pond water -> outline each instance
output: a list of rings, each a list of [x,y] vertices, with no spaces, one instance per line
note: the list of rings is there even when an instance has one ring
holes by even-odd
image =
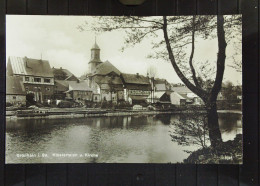
[[[6,163],[69,163],[92,162],[119,163],[172,163],[181,162],[190,155],[183,150],[194,151],[200,147],[194,145],[186,146],[181,146],[170,138],[171,123],[179,120],[179,115],[163,115],[108,117],[101,117],[70,119],[30,119],[10,120],[6,122]],[[223,141],[232,140],[236,135],[242,133],[242,129],[241,114],[219,114],[219,120]]]

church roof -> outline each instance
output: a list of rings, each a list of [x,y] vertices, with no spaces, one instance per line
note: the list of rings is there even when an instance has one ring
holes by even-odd
[[[121,78],[117,76],[113,77],[108,76],[102,77],[104,76],[95,76],[95,77],[94,79],[97,84],[108,84],[119,85],[123,85]]]
[[[123,73],[121,74],[123,79],[125,83],[130,84],[139,84],[150,85],[149,78],[142,75],[136,74],[127,74]]]
[[[107,61],[103,63],[102,63],[96,67],[96,69],[91,73],[94,75],[106,75],[112,72],[117,73],[115,74],[120,75],[120,71],[113,65],[108,61]]]

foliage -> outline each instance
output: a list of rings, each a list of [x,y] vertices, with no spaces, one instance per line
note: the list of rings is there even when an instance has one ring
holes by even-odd
[[[205,148],[206,148],[209,141],[209,137],[207,123],[207,115],[203,114],[198,111],[195,111],[191,113],[181,114],[179,119],[171,124],[171,128],[170,133],[171,139],[176,142],[180,145],[187,146],[195,145],[200,147],[204,149]]]
[[[35,105],[36,102],[34,100],[34,94],[33,93],[30,93],[26,94],[26,105],[27,107],[31,105]]]
[[[242,94],[242,90],[241,86],[234,86],[232,82],[229,81],[227,82],[224,84],[223,83],[222,90],[222,94],[225,100],[237,100],[237,96],[241,96]]]
[[[237,134],[237,135],[234,140],[230,140],[226,142],[224,142],[220,145],[215,148],[209,147],[202,149],[200,149],[196,151],[191,153],[188,158],[184,160],[184,163],[188,163],[211,164],[221,163],[222,164],[232,164],[236,163],[236,164],[240,163],[241,164],[243,160],[241,159],[243,158],[242,153],[243,153],[242,146],[243,148],[242,139],[242,134]]]

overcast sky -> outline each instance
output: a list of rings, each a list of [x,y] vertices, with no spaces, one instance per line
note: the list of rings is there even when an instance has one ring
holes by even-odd
[[[68,69],[77,76],[80,76],[86,72],[88,68],[88,63],[90,59],[90,50],[95,41],[95,33],[89,31],[79,32],[77,26],[82,24],[86,21],[92,24],[93,18],[89,16],[41,16],[7,15],[6,36],[7,56],[17,56],[22,57],[26,56],[29,58],[41,59],[49,60],[51,67],[60,67]],[[123,45],[124,39],[124,33],[119,31],[116,31],[108,33],[104,33],[97,35],[97,43],[101,49],[101,60],[104,61],[108,60],[122,72],[127,73],[138,73],[146,75],[148,66],[153,66],[157,68],[157,77],[166,79],[172,83],[179,83],[181,82],[174,71],[170,63],[160,59],[148,59],[147,56],[152,52],[151,47],[151,38],[146,39],[141,43],[132,48],[128,48],[123,52],[120,50]],[[211,40],[205,41],[201,40],[196,43],[194,60],[206,61],[207,60],[216,60],[217,52],[217,40]],[[241,84],[242,80],[242,75],[232,68],[226,66],[224,77],[224,81],[228,80],[236,84]],[[231,56],[235,53],[233,47],[228,45],[227,50],[227,64],[232,64]],[[242,58],[242,55],[237,58]]]

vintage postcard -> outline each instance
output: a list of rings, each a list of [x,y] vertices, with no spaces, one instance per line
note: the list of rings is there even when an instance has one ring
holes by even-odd
[[[150,16],[146,17],[128,16],[38,16],[6,15],[6,163],[155,163],[223,164],[241,164],[243,158],[242,143],[242,15],[172,16]]]

